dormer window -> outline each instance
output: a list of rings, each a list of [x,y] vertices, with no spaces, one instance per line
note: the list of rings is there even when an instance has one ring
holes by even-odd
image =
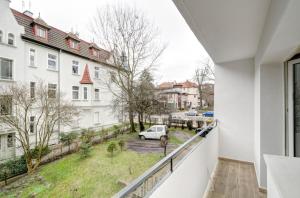
[[[80,49],[80,40],[77,33],[75,34],[71,32],[67,34],[66,39],[68,46],[73,49],[78,50]]]
[[[79,42],[74,40],[70,39],[69,44],[70,42],[70,47],[74,49],[79,49]]]
[[[97,57],[98,55],[98,53],[96,49],[92,49],[92,55]]]
[[[33,29],[33,31],[35,35],[36,36],[43,39],[47,40],[48,38],[48,31],[50,30],[50,26],[48,26],[46,22],[39,17],[35,19],[34,19],[32,23]]]
[[[36,29],[36,35],[42,38],[46,39],[47,37],[47,30],[46,29],[39,26],[37,26]]]

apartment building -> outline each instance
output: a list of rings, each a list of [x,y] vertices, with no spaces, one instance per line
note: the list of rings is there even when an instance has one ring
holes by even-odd
[[[160,100],[166,104],[170,109],[175,110],[187,110],[191,108],[195,108],[199,106],[199,96],[198,85],[195,83],[191,82],[187,80],[188,81],[176,83],[178,82],[165,82],[161,83],[158,87],[158,91],[160,98]]]
[[[27,83],[31,90],[34,90],[40,80],[48,84],[48,89],[56,93],[60,92],[64,94],[64,98],[74,104],[80,111],[80,116],[74,119],[74,124],[70,127],[63,127],[62,131],[66,132],[71,131],[78,131],[84,128],[100,128],[110,126],[119,122],[119,118],[117,113],[113,112],[111,106],[111,101],[113,96],[106,85],[109,79],[109,72],[115,69],[110,60],[110,53],[99,47],[94,43],[87,42],[79,38],[79,35],[72,32],[67,33],[47,24],[41,17],[34,18],[30,11],[21,12],[14,10],[9,7],[9,0],[0,0],[0,83],[1,87],[15,83]],[[15,132],[0,123],[0,161],[11,158],[22,153],[15,139]],[[56,134],[51,142],[53,144],[57,143],[58,139]],[[34,115],[30,119],[34,122]],[[1,110],[5,109],[2,103]]]

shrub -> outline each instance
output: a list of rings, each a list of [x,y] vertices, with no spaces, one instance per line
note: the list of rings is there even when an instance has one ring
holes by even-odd
[[[68,145],[69,148],[68,149],[70,153],[70,146],[76,138],[77,138],[78,134],[74,132],[69,132],[71,133],[61,133],[60,136],[60,140],[63,144]]]
[[[89,156],[90,155],[91,147],[91,143],[87,143],[83,142],[80,146],[80,152],[81,158],[85,158]]]
[[[31,149],[32,158],[34,159],[38,158],[39,154],[38,155],[39,149],[39,147],[35,147],[34,149]],[[47,146],[43,148],[42,148],[41,152],[41,156],[44,156],[48,154],[49,152],[50,154],[50,150],[48,146]]]
[[[113,154],[116,149],[117,151],[117,147],[115,142],[110,142],[110,143],[107,148],[107,150],[110,154],[111,152],[111,157],[113,157]]]
[[[118,143],[119,146],[121,151],[123,151],[123,150],[125,146],[125,141],[124,140],[120,140]]]
[[[193,129],[193,125],[192,120],[188,120],[187,122],[187,126],[189,130],[192,130]]]
[[[5,173],[7,178],[8,178],[22,174],[27,172],[27,168],[26,161],[24,156],[23,156],[19,158],[14,160],[10,160],[4,163],[0,164],[0,181],[3,181],[5,178]]]

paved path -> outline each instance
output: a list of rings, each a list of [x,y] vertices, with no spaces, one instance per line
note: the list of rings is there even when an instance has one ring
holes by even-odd
[[[127,141],[127,149],[128,149],[141,153],[150,153],[148,152],[156,153],[160,153],[164,151],[160,144],[160,141],[158,140],[145,140],[133,139]],[[167,147],[167,151],[168,153],[176,148],[177,148],[178,145],[169,143]]]

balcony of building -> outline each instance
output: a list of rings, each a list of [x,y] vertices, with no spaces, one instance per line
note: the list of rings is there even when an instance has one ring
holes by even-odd
[[[116,197],[145,197],[164,198],[169,197],[176,198],[187,197],[191,198],[202,197],[268,197],[295,198],[300,197],[300,129],[299,125],[300,121],[300,87],[300,33],[299,17],[300,1],[296,0],[255,0],[251,1],[231,0],[227,1],[209,0],[173,0],[180,13],[215,63],[215,79],[214,114],[219,123],[207,135],[198,142],[194,142],[200,134],[194,137],[149,170],[142,176],[122,190]],[[159,170],[164,170],[163,175]]]

